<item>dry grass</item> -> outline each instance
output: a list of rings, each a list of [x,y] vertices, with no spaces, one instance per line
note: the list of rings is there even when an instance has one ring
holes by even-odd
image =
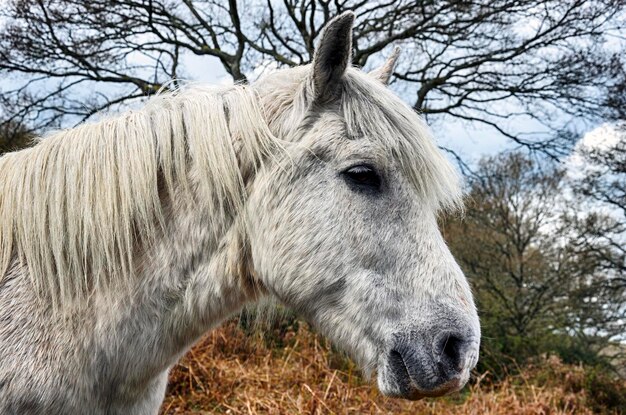
[[[354,366],[340,354],[333,351],[327,342],[304,327],[288,330],[271,341],[258,336],[248,337],[232,322],[206,336],[172,371],[168,393],[162,408],[162,414],[395,414],[592,414],[588,393],[582,389],[584,372],[582,368],[566,366],[555,360],[546,360],[543,366],[530,367],[521,375],[513,376],[493,386],[482,376],[460,394],[443,399],[435,399],[412,402],[387,398],[378,393],[374,385],[362,379]],[[619,409],[610,412],[620,413]]]

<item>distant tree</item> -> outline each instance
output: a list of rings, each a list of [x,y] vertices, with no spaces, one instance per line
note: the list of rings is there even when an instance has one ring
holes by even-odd
[[[572,156],[577,158],[581,168],[571,179],[575,200],[584,206],[583,211],[572,208],[564,218],[576,231],[573,245],[579,256],[597,264],[595,272],[603,277],[590,279],[578,289],[579,308],[588,311],[579,321],[585,326],[599,328],[603,336],[615,336],[623,341],[626,330],[626,125],[623,121],[601,128],[605,139],[605,143],[588,143],[583,139]],[[614,347],[612,351],[607,351],[617,360],[621,359],[622,365],[626,358],[626,350],[622,347]],[[581,337],[586,336],[585,341],[592,342],[597,339],[593,330],[586,329]],[[602,310],[598,313],[596,302],[602,305]],[[614,298],[613,302],[602,302],[607,298]]]
[[[483,318],[492,319],[500,324],[505,334],[522,337],[549,330],[549,324],[544,319],[554,305],[554,299],[562,296],[565,258],[559,256],[554,250],[558,245],[554,232],[548,232],[546,228],[554,226],[558,213],[554,211],[555,200],[561,192],[562,182],[562,172],[551,168],[548,174],[535,169],[531,161],[518,154],[485,159],[478,170],[479,177],[472,184],[465,220],[448,225],[449,240],[456,255],[468,273],[480,298],[489,299],[489,307],[484,307],[481,311]],[[557,263],[551,262],[552,258],[559,259]]]
[[[234,81],[244,82],[255,76],[257,67],[298,65],[310,62],[317,37],[328,20],[342,11],[353,10],[357,17],[354,33],[354,64],[371,67],[396,44],[405,50],[397,68],[395,88],[415,107],[433,121],[453,119],[490,128],[520,144],[558,157],[568,147],[552,131],[563,129],[572,116],[580,121],[612,116],[621,107],[605,103],[623,101],[624,63],[620,47],[624,26],[624,2],[619,0],[453,0],[433,1],[394,0],[377,2],[357,0],[251,0],[245,1],[227,0],[8,0],[0,13],[0,74],[12,77],[11,87],[3,87],[2,99],[10,110],[8,119],[40,127],[75,122],[112,105],[152,94],[172,79],[185,76],[184,56],[193,55],[215,58]],[[509,128],[517,120],[532,120],[550,130],[534,137]]]
[[[580,247],[580,240],[585,231],[569,218],[578,207],[572,205],[563,170],[549,163],[535,161],[518,153],[512,153],[482,160],[476,177],[472,179],[466,215],[463,220],[451,220],[445,223],[445,233],[453,251],[474,287],[481,317],[487,354],[495,354],[501,362],[501,353],[521,360],[541,352],[554,351],[574,360],[599,360],[599,353],[623,328],[625,289],[612,287],[612,274],[607,272],[599,255],[591,255]],[[598,251],[605,252],[608,246],[597,246]]]
[[[581,249],[585,249],[589,254],[597,256],[606,268],[612,270],[616,273],[615,282],[626,286],[626,122],[605,129],[606,134],[613,134],[614,142],[607,146],[600,146],[580,145],[576,150],[575,154],[581,158],[584,168],[582,174],[574,180],[574,187],[576,194],[593,201],[596,208],[604,208],[604,215],[592,214],[579,221],[579,226],[583,227],[585,231],[582,235],[580,242]]]
[[[0,156],[4,153],[17,150],[31,146],[33,143],[33,134],[21,125],[9,122],[0,124]]]

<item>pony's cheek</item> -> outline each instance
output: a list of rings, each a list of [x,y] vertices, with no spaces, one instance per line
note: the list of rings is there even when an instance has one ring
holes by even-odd
[[[299,299],[317,291],[327,283],[333,284],[333,280],[327,280],[328,276],[339,275],[344,271],[337,268],[337,264],[346,263],[345,250],[341,249],[340,233],[333,229],[334,224],[332,219],[334,207],[313,192],[304,202],[298,193],[288,194],[270,189],[260,189],[250,196],[250,214],[247,221],[249,241],[254,269],[268,289],[283,301],[297,305]]]

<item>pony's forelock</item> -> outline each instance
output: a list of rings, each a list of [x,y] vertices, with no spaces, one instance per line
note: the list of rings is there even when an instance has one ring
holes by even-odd
[[[369,140],[380,141],[380,147],[389,151],[424,202],[437,211],[441,209],[453,210],[462,209],[462,191],[460,175],[436,144],[429,128],[418,113],[407,105],[384,85],[370,75],[355,69],[349,69],[344,77],[343,93],[341,95],[341,110],[345,119],[349,135],[357,137],[366,136]]]
[[[435,211],[442,209],[453,210],[462,209],[462,191],[460,175],[436,144],[430,130],[419,114],[411,108],[376,78],[355,68],[348,68],[341,83],[342,93],[338,94],[340,115],[346,122],[347,133],[352,138],[364,137],[380,143],[379,147],[391,153],[392,158],[397,161],[402,171],[412,184],[424,202],[432,206]],[[310,111],[318,110],[313,103],[310,81],[311,66],[302,66],[266,76],[260,81],[264,106],[269,109],[268,120],[274,129],[286,137],[298,132],[299,127]]]

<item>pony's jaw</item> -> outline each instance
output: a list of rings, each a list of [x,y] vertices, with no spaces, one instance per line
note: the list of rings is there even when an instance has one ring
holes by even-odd
[[[379,310],[365,321],[354,324],[357,313],[346,313],[344,321],[336,319],[331,327],[318,321],[313,321],[316,327],[356,361],[367,379],[375,375],[379,389],[384,395],[412,400],[428,397],[437,397],[456,392],[465,386],[470,376],[470,371],[477,365],[480,340],[480,329],[477,320],[471,316],[459,315],[452,309],[439,311],[447,317],[442,319],[430,314],[417,313],[412,316],[401,310]],[[353,330],[353,336],[346,336],[346,332]]]
[[[477,316],[451,299],[440,298],[436,301],[418,301],[408,292],[395,304],[391,304],[387,295],[371,286],[366,290],[371,292],[368,301],[358,304],[345,302],[335,309],[318,309],[312,314],[306,312],[307,307],[301,303],[287,304],[302,311],[307,320],[338,347],[350,355],[358,363],[367,380],[375,374],[380,391],[387,396],[414,400],[426,397],[437,397],[455,392],[463,388],[468,381],[470,372],[477,362],[480,336],[480,329]],[[363,291],[349,291],[347,298],[359,298]],[[373,280],[371,273],[368,278],[360,277],[361,285],[365,286],[363,280]],[[394,277],[380,275],[380,279],[391,279]],[[471,299],[467,307],[474,309]],[[317,302],[325,302],[325,298],[318,298]]]

